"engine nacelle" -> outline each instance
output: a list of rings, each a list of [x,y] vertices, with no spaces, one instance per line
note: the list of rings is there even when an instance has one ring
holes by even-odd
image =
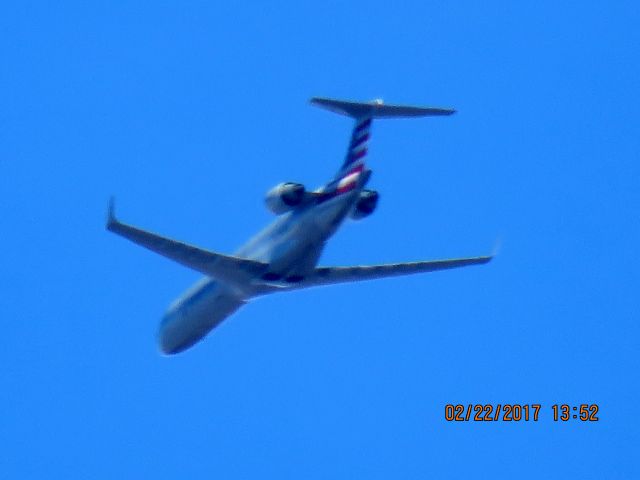
[[[379,194],[377,191],[367,190],[363,190],[360,194],[360,198],[359,198],[350,214],[350,218],[357,220],[361,219],[371,214],[375,209],[377,205],[379,198]]]
[[[267,192],[265,202],[269,210],[275,214],[279,215],[293,209],[302,203],[305,197],[306,191],[304,185],[290,182],[285,182],[277,185]]]

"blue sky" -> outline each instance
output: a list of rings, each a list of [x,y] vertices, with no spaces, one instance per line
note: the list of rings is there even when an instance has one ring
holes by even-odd
[[[327,2],[254,2],[250,3],[172,2],[16,2],[2,6],[0,54],[0,310],[4,342],[0,354],[0,472],[8,478],[381,478],[632,478],[638,476],[639,263],[639,8],[637,2],[395,2]],[[375,122],[371,147],[372,186],[382,193],[378,211],[365,221],[348,223],[325,251],[323,264],[372,263],[483,254],[502,238],[500,257],[485,267],[298,292],[260,299],[244,308],[195,348],[172,359],[159,355],[154,335],[163,311],[198,275],[103,231],[107,198],[115,193],[123,220],[216,250],[231,252],[272,218],[261,203],[265,191],[282,180],[318,185],[336,170],[344,154],[351,125],[347,119],[307,106],[313,95],[456,107],[455,117]],[[537,423],[447,423],[443,416],[447,403],[542,403]],[[553,422],[551,404],[598,403],[601,415],[598,423]]]

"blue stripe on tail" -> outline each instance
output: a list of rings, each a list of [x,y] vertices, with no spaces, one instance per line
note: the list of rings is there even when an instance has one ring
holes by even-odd
[[[372,122],[372,117],[366,117],[355,120],[357,121],[353,129],[349,146],[346,157],[341,169],[342,172],[356,162],[364,163],[364,159],[368,150],[368,142],[370,138],[370,130]]]

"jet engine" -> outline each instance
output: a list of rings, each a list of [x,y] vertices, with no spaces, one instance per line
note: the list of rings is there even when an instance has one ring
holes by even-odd
[[[306,191],[304,185],[290,182],[280,183],[267,192],[265,202],[270,211],[277,215],[284,213],[293,209],[302,203],[305,197]]]
[[[357,220],[361,219],[371,214],[375,209],[377,205],[379,199],[379,195],[377,191],[367,190],[363,190],[360,194],[360,198],[359,198],[350,214],[350,218]]]

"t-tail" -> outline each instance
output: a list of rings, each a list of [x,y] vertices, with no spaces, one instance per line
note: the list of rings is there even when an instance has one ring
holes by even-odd
[[[368,150],[372,120],[376,118],[393,118],[452,115],[456,111],[452,109],[427,107],[392,105],[384,104],[382,100],[378,99],[368,102],[357,102],[315,97],[311,99],[311,103],[331,111],[354,118],[355,122],[346,156],[342,165],[336,176],[338,183],[338,190],[351,184],[350,180],[355,179],[365,170],[365,162]]]

